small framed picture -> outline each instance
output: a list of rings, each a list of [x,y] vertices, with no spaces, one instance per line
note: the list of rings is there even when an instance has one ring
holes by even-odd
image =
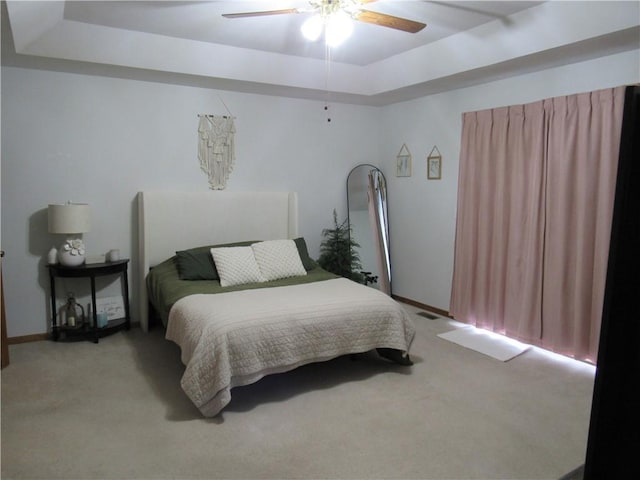
[[[108,320],[118,319],[125,317],[125,311],[123,297],[121,296],[114,296],[110,297],[96,298],[96,313],[106,313]]]
[[[441,179],[442,175],[442,157],[440,153],[437,149],[435,146],[427,158],[427,179]]]
[[[410,153],[408,149],[404,143],[401,149],[396,158],[396,177],[410,177],[412,174],[412,158]]]

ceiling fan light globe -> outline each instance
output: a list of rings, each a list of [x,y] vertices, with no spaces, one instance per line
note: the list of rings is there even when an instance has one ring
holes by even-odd
[[[320,15],[314,15],[305,21],[301,27],[301,32],[305,38],[311,41],[316,41],[320,36],[322,32],[323,26],[323,21]]]
[[[331,16],[328,20],[325,29],[325,38],[327,45],[334,47],[339,45],[347,39],[352,34],[353,26],[350,16],[343,11],[339,11]]]

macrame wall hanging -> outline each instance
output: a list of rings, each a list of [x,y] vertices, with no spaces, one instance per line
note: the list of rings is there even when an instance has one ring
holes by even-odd
[[[207,174],[210,188],[216,190],[224,189],[235,162],[235,149],[234,142],[235,128],[233,116],[210,115],[200,114],[198,129],[198,157],[202,171]]]

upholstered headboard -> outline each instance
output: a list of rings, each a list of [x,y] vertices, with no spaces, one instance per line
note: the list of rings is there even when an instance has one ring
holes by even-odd
[[[146,276],[150,268],[173,256],[176,251],[201,246],[248,240],[268,240],[294,238],[298,235],[297,193],[291,192],[242,192],[210,191],[196,192],[146,191],[138,193],[139,223],[139,260],[138,265],[140,322],[144,331],[148,331],[148,301],[146,285]]]

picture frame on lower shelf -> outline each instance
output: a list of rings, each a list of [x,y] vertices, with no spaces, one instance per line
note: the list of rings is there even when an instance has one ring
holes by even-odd
[[[124,301],[122,296],[112,296],[110,297],[96,298],[96,313],[106,313],[109,321],[125,317]]]

